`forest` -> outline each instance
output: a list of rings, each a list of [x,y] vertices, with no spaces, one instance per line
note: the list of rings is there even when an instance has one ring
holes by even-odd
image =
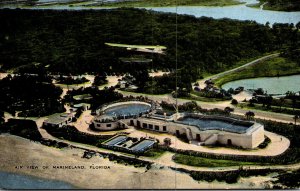
[[[6,9],[0,10],[0,62],[3,70],[14,68],[38,66],[43,67],[48,71],[67,74],[98,73],[106,72],[108,74],[130,72],[129,67],[120,61],[119,57],[133,57],[133,52],[107,46],[103,43],[109,42],[130,44],[163,45],[167,47],[166,55],[143,55],[153,59],[153,67],[159,69],[175,69],[176,53],[176,15],[169,13],[159,13],[141,9],[121,8],[120,9],[102,10],[67,11],[49,10],[12,10]],[[299,33],[292,24],[276,24],[271,28],[268,24],[262,25],[252,21],[241,21],[226,19],[214,19],[205,17],[197,18],[185,15],[178,15],[178,42],[177,51],[178,69],[182,72],[182,76],[188,76],[192,81],[206,73],[215,73],[223,71],[234,66],[238,61],[249,58],[253,58],[268,52],[279,50],[284,47],[288,47],[299,40]],[[149,64],[146,68],[153,68]]]
[[[60,100],[60,96],[63,91],[58,87],[56,87],[52,84],[50,79],[44,77],[38,76],[21,75],[15,76],[8,75],[8,76],[0,81],[0,111],[6,111],[14,115],[18,112],[18,116],[26,117],[35,116],[45,116],[54,113],[59,112],[63,112],[64,110],[63,106]]]
[[[260,0],[260,2],[265,3],[265,2],[267,3],[265,7],[267,8],[265,9],[269,9],[283,11],[300,11],[300,4],[299,0]]]

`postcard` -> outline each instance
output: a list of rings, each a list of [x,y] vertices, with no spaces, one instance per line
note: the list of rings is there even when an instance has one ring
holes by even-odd
[[[5,0],[0,3],[0,190],[19,189],[196,189],[300,189],[300,184],[300,56],[300,4],[297,0],[84,0]]]

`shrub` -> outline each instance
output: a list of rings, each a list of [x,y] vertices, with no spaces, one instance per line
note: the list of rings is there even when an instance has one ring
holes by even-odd
[[[233,105],[237,105],[238,103],[239,102],[235,99],[232,99],[231,104]]]

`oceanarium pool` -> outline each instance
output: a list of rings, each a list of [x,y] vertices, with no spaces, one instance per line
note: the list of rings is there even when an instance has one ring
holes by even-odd
[[[248,128],[252,125],[251,123],[243,125],[239,124],[237,124],[237,121],[227,122],[221,120],[211,119],[201,119],[189,117],[186,117],[176,122],[188,125],[192,125],[196,126],[201,130],[217,130],[230,132],[235,133],[239,133],[241,134],[246,132]]]
[[[137,102],[136,103],[124,102],[125,103],[120,103],[117,105],[111,105],[107,107],[107,108],[103,110],[106,115],[117,116],[135,116],[139,115],[143,113],[147,113],[150,111],[151,107],[151,105],[147,103]]]

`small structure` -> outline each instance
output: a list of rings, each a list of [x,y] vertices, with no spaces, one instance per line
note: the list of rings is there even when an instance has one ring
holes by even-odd
[[[119,127],[119,123],[116,121],[118,121],[117,118],[114,117],[110,115],[102,115],[95,117],[93,121],[94,127],[97,129],[106,131],[107,130],[113,130],[118,128]]]
[[[133,153],[142,153],[149,149],[153,147],[156,142],[156,140],[150,139],[143,139],[139,141],[138,140],[134,141],[134,138],[125,136],[126,135],[120,135],[116,136],[101,144],[105,147],[111,149],[128,152]]]
[[[144,152],[150,148],[153,147],[154,143],[155,145],[155,141],[153,140],[147,139],[145,139],[141,141],[137,144],[131,147],[130,150],[136,153]]]
[[[72,111],[76,111],[81,108],[84,110],[82,111],[85,111],[89,109],[90,108],[90,104],[86,103],[78,103],[80,104],[76,104],[72,106]]]
[[[57,113],[52,115],[48,118],[48,119],[43,122],[44,127],[45,126],[60,127],[61,127],[65,125],[66,125],[71,122],[73,118],[73,114],[69,113]]]

